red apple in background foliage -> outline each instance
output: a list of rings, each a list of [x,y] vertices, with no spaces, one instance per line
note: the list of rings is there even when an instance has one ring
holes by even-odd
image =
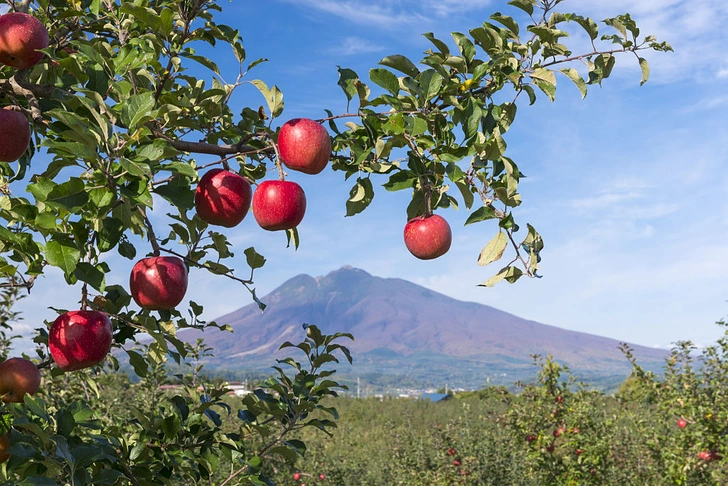
[[[222,169],[212,169],[202,176],[196,189],[195,198],[195,206],[198,216],[207,223],[230,228],[239,224],[245,217],[251,204],[252,192],[249,182],[243,177],[235,173]]]
[[[452,240],[452,235],[450,227],[446,220],[438,215],[431,215],[429,216],[419,216],[412,219],[407,223],[404,229],[404,239],[406,247],[415,257],[425,260],[433,259],[442,256],[449,250]]]
[[[38,390],[41,380],[40,372],[35,364],[28,359],[16,357],[8,359],[0,364],[0,393],[4,402],[14,402],[18,403],[22,402],[26,393],[33,394]]]
[[[182,259],[174,256],[156,256],[142,259],[135,264],[130,275],[130,291],[135,302],[144,309],[151,310],[165,310],[175,308],[184,298],[188,284],[188,278],[187,269]]]
[[[677,422],[677,426],[681,429],[684,429],[687,425],[687,421],[683,419],[679,419]]]
[[[318,174],[325,168],[331,155],[331,140],[329,134],[323,126],[313,120],[305,118],[288,120],[281,128],[278,137],[278,149],[283,164],[290,169],[309,174]]]
[[[297,183],[289,181],[271,180],[262,182],[253,194],[252,205],[254,217],[259,225],[264,229],[271,231],[291,229],[299,225],[304,216],[306,208],[306,198],[303,190]]]
[[[301,474],[297,472],[293,474],[293,478],[295,481],[299,481],[301,477]]]
[[[49,41],[49,34],[44,24],[34,17],[25,13],[17,12],[12,12],[0,16],[0,63],[20,69],[27,69],[38,63],[45,55],[38,50],[48,47]]]
[[[30,142],[31,134],[30,126],[26,117],[21,113],[6,107],[0,111],[0,161],[5,162],[10,162],[18,160],[26,151]]]
[[[70,311],[60,315],[54,322],[49,330],[48,343],[51,356],[57,365],[66,372],[90,367],[96,365],[105,358],[109,351],[112,343],[112,325],[107,315],[101,312],[80,310],[78,311]]]
[[[7,433],[0,437],[0,463],[4,462],[11,456],[6,452],[10,447],[10,435],[11,434]]]
[[[712,458],[712,456],[710,452],[708,451],[702,451],[698,454],[698,458],[702,460],[707,462],[711,460]]]

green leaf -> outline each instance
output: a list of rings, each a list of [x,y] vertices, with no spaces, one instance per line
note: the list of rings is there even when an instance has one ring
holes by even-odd
[[[248,266],[252,269],[255,269],[263,267],[266,261],[265,257],[259,254],[255,251],[254,247],[248,247],[244,252]]]
[[[530,15],[534,14],[534,6],[536,2],[535,0],[509,0],[508,4],[518,8]]]
[[[133,95],[123,103],[121,113],[121,118],[131,132],[136,129],[138,124],[146,118],[150,118],[153,116],[152,111],[156,103],[153,92],[149,91],[137,95]]]
[[[433,69],[428,69],[420,73],[419,82],[426,99],[429,99],[438,94],[444,82],[443,76]]]
[[[95,266],[86,262],[79,262],[76,267],[74,273],[77,279],[90,284],[95,289],[103,293],[105,289],[105,274],[103,264],[97,265]]]
[[[358,178],[355,186],[351,189],[349,198],[346,203],[346,207],[347,211],[346,216],[352,216],[361,212],[370,204],[374,196],[371,180],[368,178]]]
[[[381,68],[374,68],[370,70],[369,75],[372,82],[384,88],[391,93],[396,96],[400,90],[399,81],[395,75],[389,70]]]
[[[489,206],[483,206],[478,209],[471,214],[467,219],[465,225],[473,224],[474,223],[497,218],[495,211]]]
[[[147,376],[148,372],[148,364],[142,355],[132,350],[128,350],[127,353],[128,354],[130,363],[133,368],[136,375],[143,378]]]
[[[497,235],[484,247],[479,256],[478,261],[478,265],[485,266],[501,258],[507,246],[508,238],[504,231],[499,231]]]
[[[426,38],[432,42],[438,49],[441,54],[446,58],[449,56],[450,52],[448,46],[442,41],[434,37],[434,34],[430,32],[431,33],[427,33],[421,34]]]
[[[471,41],[463,34],[458,32],[452,32],[451,35],[455,41],[457,45],[462,56],[466,59],[468,64],[472,61],[475,56],[476,51],[475,47]]]
[[[533,78],[541,80],[553,85],[556,85],[556,80],[555,73],[551,70],[544,68],[539,67],[534,69],[530,76]]]
[[[88,200],[88,194],[85,190],[85,183],[79,178],[72,177],[66,182],[55,186],[46,197],[46,202],[56,204],[64,207],[72,212],[77,212],[85,205]]]
[[[275,85],[270,89],[262,80],[252,80],[251,83],[258,88],[258,89],[264,97],[273,118],[278,117],[282,112],[284,108],[283,95],[279,88]]]
[[[639,62],[642,74],[642,78],[640,84],[641,87],[643,85],[648,81],[650,73],[650,68],[648,63],[646,59],[640,57]]]
[[[508,266],[503,268],[495,275],[482,284],[479,284],[479,286],[488,287],[492,287],[504,279],[510,283],[513,283],[519,279],[524,273],[517,267]]]
[[[587,87],[586,83],[576,69],[572,68],[564,68],[559,71],[567,76],[576,86],[579,90],[581,94],[583,99],[587,96]]]
[[[347,97],[347,101],[351,101],[353,97],[357,95],[357,90],[355,84],[359,78],[355,71],[338,66],[339,78],[337,83],[342,89]]]
[[[419,74],[419,71],[415,65],[406,57],[402,55],[391,55],[393,56],[388,56],[382,59],[379,64],[389,67],[404,73],[414,78]]]
[[[490,16],[491,19],[503,25],[508,29],[517,37],[519,33],[519,25],[512,17],[503,15],[499,11]]]
[[[71,239],[67,235],[57,234],[47,243],[45,257],[48,263],[63,270],[66,275],[71,275],[74,271],[80,259],[81,253]]]

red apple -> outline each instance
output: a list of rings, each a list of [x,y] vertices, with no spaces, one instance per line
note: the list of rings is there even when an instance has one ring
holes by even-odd
[[[25,13],[12,12],[0,16],[0,63],[20,69],[27,69],[37,64],[45,55],[38,50],[48,47],[49,41],[49,35],[45,26],[36,18]]]
[[[49,330],[48,343],[51,356],[57,365],[64,371],[72,371],[90,367],[96,365],[105,358],[109,351],[112,343],[112,323],[106,314],[96,311],[78,310],[80,311],[70,311],[60,315],[54,322]]]
[[[552,444],[551,444],[546,447],[546,450],[551,453],[552,452],[554,452],[555,448],[556,447]]]
[[[560,427],[553,431],[553,436],[556,437],[560,437],[564,432],[564,428]]]
[[[331,153],[331,140],[329,134],[323,126],[313,120],[305,118],[288,120],[281,128],[278,137],[278,149],[283,164],[290,169],[309,174],[318,174],[327,166]]]
[[[453,448],[448,448],[447,450],[447,454],[451,456],[454,456],[456,454],[456,450]]]
[[[461,464],[462,463],[458,460],[457,459],[453,460],[453,465],[456,466],[460,466]]]
[[[681,429],[684,429],[687,425],[687,421],[683,419],[679,419],[677,422],[677,426]]]
[[[574,451],[577,456],[582,454],[583,452],[583,450],[581,449],[577,449]]]
[[[271,180],[262,182],[253,194],[252,205],[254,216],[258,224],[264,229],[271,231],[291,229],[299,225],[304,216],[306,208],[306,199],[304,191],[297,183],[289,181]]]
[[[195,206],[198,216],[209,224],[231,228],[239,224],[247,214],[251,203],[252,192],[249,182],[244,178],[233,172],[218,168],[210,170],[202,176],[198,184],[195,195]]]
[[[702,460],[707,462],[711,460],[712,458],[712,454],[708,451],[702,451],[698,454],[698,458]]]
[[[11,162],[19,159],[27,149],[31,138],[31,132],[29,122],[23,114],[6,107],[0,111],[0,161],[5,162]]]
[[[452,240],[452,235],[450,227],[446,220],[438,215],[432,215],[428,216],[421,216],[411,219],[406,225],[404,229],[404,239],[407,249],[416,257],[423,260],[427,260],[437,258],[443,255],[449,250]]]
[[[7,433],[0,437],[0,463],[7,461],[10,455],[7,451],[10,447],[10,435],[11,434]]]
[[[182,259],[175,256],[156,256],[142,259],[135,264],[130,275],[130,288],[132,297],[137,304],[144,309],[151,310],[163,310],[175,308],[184,298],[188,284],[188,278],[187,269]]]
[[[319,474],[319,478],[320,480],[324,480],[325,479],[325,475],[323,474]]]
[[[537,437],[533,434],[528,434],[526,437],[527,442],[530,442],[528,443],[535,441]]]
[[[297,472],[293,474],[293,478],[295,481],[299,481],[301,477],[301,474]]]
[[[4,402],[14,402],[18,403],[22,402],[26,393],[33,394],[38,390],[41,380],[41,375],[36,365],[28,359],[15,357],[0,363],[0,393]]]

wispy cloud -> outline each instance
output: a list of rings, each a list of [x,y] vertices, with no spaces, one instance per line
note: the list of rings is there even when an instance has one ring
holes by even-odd
[[[340,45],[329,48],[329,53],[340,55],[349,56],[353,55],[377,52],[384,51],[385,47],[370,41],[354,36],[344,38]]]

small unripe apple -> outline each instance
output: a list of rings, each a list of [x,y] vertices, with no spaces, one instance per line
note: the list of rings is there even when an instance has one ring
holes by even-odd
[[[24,358],[15,357],[0,363],[0,393],[4,402],[14,402],[18,403],[22,402],[26,393],[33,395],[38,390],[41,380],[40,372],[35,364],[29,360]]]
[[[677,422],[677,426],[681,429],[684,429],[687,425],[687,421],[683,419],[679,419]]]
[[[329,134],[323,126],[313,120],[305,118],[288,120],[281,128],[278,137],[278,149],[283,164],[290,169],[309,174],[318,174],[325,168],[331,155],[331,140]]]
[[[12,110],[8,107],[0,110],[0,162],[12,162],[18,160],[25,152],[28,148],[31,137],[31,132],[29,123],[26,117],[22,113]]]
[[[419,216],[412,219],[407,223],[404,229],[404,241],[407,248],[415,257],[423,260],[427,260],[437,258],[443,255],[449,250],[452,240],[452,235],[450,227],[446,220],[440,216],[435,214],[428,216]]]
[[[209,224],[231,228],[239,224],[245,217],[250,207],[252,195],[250,184],[245,178],[233,172],[218,168],[210,170],[202,176],[196,189],[195,198],[195,206],[198,216]]]
[[[306,208],[306,198],[303,189],[297,184],[291,181],[269,180],[261,183],[253,194],[252,205],[253,214],[257,222],[263,229],[272,231],[292,229],[299,225],[304,216]]]
[[[49,36],[46,27],[36,18],[28,14],[19,12],[12,12],[0,16],[0,63],[20,69],[27,69],[38,63],[45,55],[38,50],[48,48]]]
[[[70,311],[60,315],[51,326],[48,337],[48,343],[51,356],[57,365],[64,371],[72,371],[90,367],[96,365],[105,358],[109,351],[112,343],[113,331],[111,322],[107,315],[101,312],[80,310],[78,311]]]
[[[130,275],[130,288],[132,297],[137,304],[144,309],[151,310],[165,310],[175,308],[183,299],[186,293],[188,282],[187,268],[182,260],[175,256],[156,256],[142,259],[135,264]]]

